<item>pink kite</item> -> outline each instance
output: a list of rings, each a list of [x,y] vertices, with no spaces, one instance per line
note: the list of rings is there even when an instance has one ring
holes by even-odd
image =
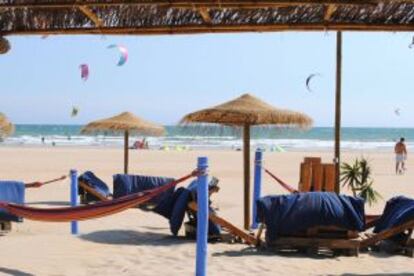
[[[89,66],[86,64],[81,64],[79,67],[81,71],[81,78],[84,82],[85,81],[88,79],[89,75]]]

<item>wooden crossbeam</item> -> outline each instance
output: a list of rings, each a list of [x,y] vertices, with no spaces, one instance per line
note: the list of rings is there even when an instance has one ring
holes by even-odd
[[[199,8],[198,11],[203,19],[204,22],[208,24],[211,24],[212,22],[212,20],[210,16],[209,11],[207,8]]]
[[[103,22],[102,21],[89,7],[85,6],[79,6],[79,10],[93,22],[94,22],[95,26],[100,28],[101,27],[103,26]]]
[[[110,2],[98,1],[94,2],[90,1],[79,0],[77,1],[51,1],[47,2],[37,1],[32,1],[25,3],[24,1],[4,3],[0,5],[0,9],[5,8],[43,8],[70,8],[83,6],[92,7],[130,6],[136,6],[151,5],[187,8],[198,7],[221,7],[225,8],[230,7],[238,7],[249,6],[257,8],[280,6],[315,5],[327,5],[331,4],[342,5],[376,5],[381,2],[386,2],[388,1],[374,0],[256,0],[220,0],[220,4],[215,0],[150,0],[152,1],[144,0],[114,0]]]
[[[335,5],[327,5],[325,9],[324,20],[326,21],[330,21],[331,18],[333,14],[337,9],[337,6]]]
[[[0,31],[1,35],[82,35],[86,34],[129,35],[159,35],[182,34],[222,33],[266,32],[297,31],[360,31],[383,32],[414,32],[414,24],[363,24],[337,23],[333,24],[319,23],[317,24],[261,24],[225,25],[210,25],[212,24],[176,26],[172,27],[168,26],[156,27],[126,27],[82,28],[55,28],[47,29],[19,30]]]
[[[376,234],[375,234],[368,238],[361,241],[361,247],[363,248],[368,246],[373,245],[378,242],[378,241],[387,239],[395,235],[403,232],[406,230],[414,228],[414,220],[409,220],[411,221],[405,222],[405,223],[380,232]]]

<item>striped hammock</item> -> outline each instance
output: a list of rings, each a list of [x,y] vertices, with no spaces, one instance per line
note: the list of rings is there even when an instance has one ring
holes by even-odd
[[[174,187],[178,184],[197,175],[198,171],[195,171],[190,174],[159,187],[143,192],[120,197],[121,198],[106,201],[102,201],[92,205],[71,207],[51,208],[37,208],[5,202],[0,202],[0,207],[17,216],[32,220],[51,222],[63,222],[87,220],[112,215],[133,207],[143,204],[160,194]]]

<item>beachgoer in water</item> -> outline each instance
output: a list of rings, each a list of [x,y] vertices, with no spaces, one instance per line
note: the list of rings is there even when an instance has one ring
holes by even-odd
[[[41,140],[42,144],[46,143],[45,142],[45,137],[43,136],[42,135]]]
[[[407,158],[407,151],[405,143],[404,144],[405,140],[403,137],[401,137],[399,142],[397,142],[394,148],[394,151],[396,155],[396,164],[395,171],[396,169],[396,174],[400,174],[404,172],[406,170],[405,166],[405,162]]]

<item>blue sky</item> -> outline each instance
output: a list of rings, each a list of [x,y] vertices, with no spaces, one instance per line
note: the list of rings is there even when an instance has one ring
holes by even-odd
[[[180,36],[53,36],[43,39],[37,36],[9,37],[12,48],[8,54],[0,56],[1,84],[0,111],[5,112],[15,123],[52,123],[81,124],[97,118],[106,117],[125,110],[131,111],[142,117],[164,124],[174,124],[186,113],[226,101],[246,92],[250,92],[276,106],[305,112],[313,118],[316,126],[329,126],[333,125],[335,74],[335,33],[264,33],[260,34],[227,34]],[[343,126],[359,126],[412,127],[414,123],[414,109],[410,107],[414,101],[414,49],[407,48],[412,40],[412,33],[345,33],[343,41]],[[129,50],[129,61],[123,66],[117,67],[118,51],[106,47],[115,43],[125,45]],[[88,81],[82,82],[78,68],[81,63],[89,64],[90,76]],[[304,81],[311,73],[320,73],[322,77],[315,77],[311,83],[314,93],[307,92]],[[69,117],[73,105],[80,107],[80,114],[74,118]],[[393,113],[396,107],[402,109],[400,118]]]

